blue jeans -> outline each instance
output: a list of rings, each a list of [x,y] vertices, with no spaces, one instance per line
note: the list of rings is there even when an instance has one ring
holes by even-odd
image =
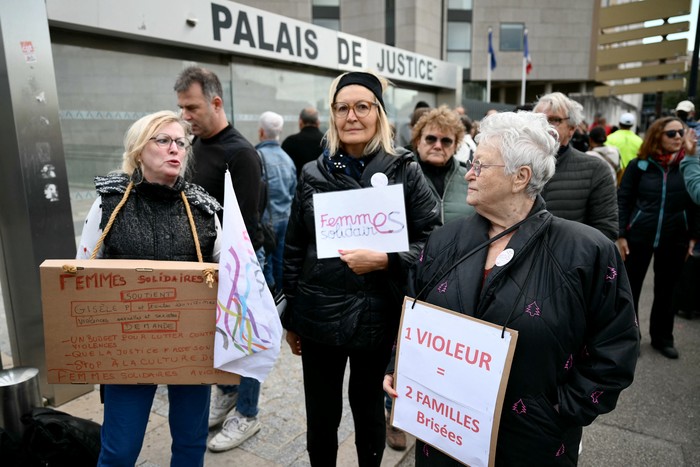
[[[282,267],[285,242],[285,238],[288,220],[284,220],[276,223],[273,226],[277,240],[277,246],[273,252],[266,252],[267,254],[264,269],[264,275],[269,287],[274,291],[276,290],[280,290],[282,286]]]
[[[238,392],[238,398],[236,406],[237,411],[244,416],[249,418],[256,417],[259,411],[258,404],[261,386],[259,381],[253,378],[241,376],[239,385],[218,385],[218,387],[224,394],[228,394]]]
[[[97,466],[134,466],[141,449],[157,385],[104,385],[104,420],[101,432],[101,450]],[[172,438],[171,455],[171,467],[203,466],[208,432],[208,417],[210,397],[210,387],[206,385],[168,385],[169,413],[169,425]]]

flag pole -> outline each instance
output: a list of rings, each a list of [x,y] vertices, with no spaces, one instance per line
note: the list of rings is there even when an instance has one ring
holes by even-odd
[[[488,29],[488,43],[487,66],[487,74],[486,93],[486,97],[485,101],[490,103],[491,97],[491,73],[495,66],[495,57],[492,44],[492,29],[490,26]]]
[[[525,103],[526,80],[526,75],[527,59],[523,56],[522,67],[521,88],[521,94],[520,105],[524,105]]]
[[[526,84],[526,80],[529,50],[528,43],[528,33],[527,29],[524,29],[524,33],[522,66],[521,85],[521,89],[520,104],[521,106],[525,104]]]

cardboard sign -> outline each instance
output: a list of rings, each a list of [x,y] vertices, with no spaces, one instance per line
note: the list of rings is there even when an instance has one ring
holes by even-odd
[[[237,384],[239,376],[213,369],[213,356],[217,286],[208,287],[202,273],[206,269],[216,269],[218,265],[209,263],[106,259],[102,260],[45,260],[40,267],[48,383],[165,384],[209,384],[216,383]],[[74,267],[74,272],[67,272],[63,265]]]
[[[503,401],[518,332],[498,326],[419,301],[413,306],[414,300],[406,297],[402,316],[401,331],[398,341],[395,386],[399,395],[394,401],[392,417],[394,425],[442,451],[457,460],[473,467],[494,465],[496,443]]]
[[[383,252],[394,252],[407,251],[409,247],[405,205],[402,184],[334,192],[313,194],[317,253],[319,259],[336,257],[340,256],[338,249],[368,249]]]

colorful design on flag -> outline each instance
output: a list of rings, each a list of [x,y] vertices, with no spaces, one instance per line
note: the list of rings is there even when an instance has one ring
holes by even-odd
[[[263,381],[272,369],[279,354],[282,334],[282,327],[274,300],[266,283],[251,242],[247,233],[230,178],[230,173],[226,171],[223,230],[221,234],[221,252],[219,260],[219,284],[217,298],[216,327],[214,343],[214,367],[226,371]]]
[[[528,31],[526,28],[524,31],[523,41],[524,47],[524,57],[526,64],[526,74],[529,74],[532,70],[532,64],[531,57],[529,52],[528,35]]]

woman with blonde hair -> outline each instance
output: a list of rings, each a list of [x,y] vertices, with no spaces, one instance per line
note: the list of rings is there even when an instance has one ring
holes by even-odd
[[[359,466],[380,466],[385,443],[385,418],[381,383],[397,331],[407,269],[417,257],[425,239],[438,221],[437,204],[410,152],[393,148],[391,131],[382,96],[387,82],[372,72],[349,72],[334,79],[330,91],[330,127],[326,135],[326,149],[316,161],[305,165],[300,175],[286,235],[283,271],[283,288],[289,302],[282,320],[292,352],[302,358],[307,420],[307,448],[312,466],[332,466],[336,464],[338,444],[337,432],[342,416],[342,396],[345,367],[350,362],[349,398],[355,426],[355,440]],[[392,184],[403,184],[410,250],[399,253],[387,253],[366,249],[341,250],[339,258],[318,259],[314,226],[314,194],[371,187],[377,181]]]
[[[78,259],[100,258],[111,259],[140,259],[170,261],[217,261],[219,252],[217,237],[219,227],[216,212],[221,209],[220,205],[200,187],[186,182],[183,178],[191,153],[189,124],[170,111],[161,111],[141,118],[130,127],[124,139],[125,150],[121,172],[95,178],[98,196],[87,216],[78,251]],[[104,418],[101,435],[100,466],[135,465],[142,445],[157,385],[108,385],[102,385],[104,400]],[[207,439],[210,387],[206,385],[168,385],[170,431],[172,436],[171,466],[186,467],[203,465]]]

